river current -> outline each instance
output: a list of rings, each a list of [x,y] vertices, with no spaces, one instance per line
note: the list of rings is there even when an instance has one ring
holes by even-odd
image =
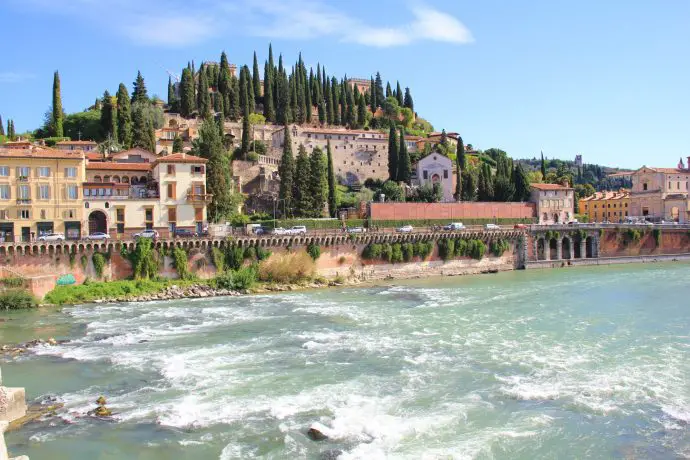
[[[241,297],[66,307],[60,311],[11,313],[0,324],[0,344],[52,336],[69,339],[65,344],[35,348],[35,353],[2,362],[5,385],[26,387],[29,401],[56,399],[66,403],[57,416],[6,435],[11,453],[28,455],[34,460],[149,459],[317,459],[324,458],[359,459],[674,459],[690,457],[690,265],[680,263],[512,272],[488,275],[396,282],[387,285]],[[104,394],[114,419],[100,420],[84,416]],[[327,426],[328,441],[315,442],[305,435],[313,421]]]

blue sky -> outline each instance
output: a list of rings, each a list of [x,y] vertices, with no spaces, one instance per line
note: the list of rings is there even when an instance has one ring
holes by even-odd
[[[330,74],[368,77],[376,71],[411,88],[417,111],[437,128],[460,132],[466,141],[479,148],[501,147],[514,157],[537,157],[541,149],[549,157],[572,159],[577,152],[588,162],[634,168],[641,165],[674,166],[680,156],[690,155],[687,136],[690,120],[690,1],[670,0],[658,3],[639,0],[581,1],[537,0],[529,2],[442,0],[411,1],[237,0],[0,0],[0,33],[4,56],[0,65],[0,116],[14,119],[18,132],[38,127],[50,103],[52,72],[57,68],[61,73],[63,104],[67,112],[83,110],[107,89],[113,94],[121,80],[130,87],[138,69],[142,71],[150,92],[166,97],[167,68],[178,72],[187,61],[217,60],[224,48],[231,62],[251,65],[252,51],[257,50],[262,70],[269,42],[292,64],[301,50],[308,65],[325,64]]]

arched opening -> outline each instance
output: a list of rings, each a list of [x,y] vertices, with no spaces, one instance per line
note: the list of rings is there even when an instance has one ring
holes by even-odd
[[[543,214],[543,222],[547,222],[548,220],[548,215],[545,211]]]
[[[107,183],[111,182],[111,176],[109,175],[105,175],[103,178],[103,182]]]
[[[96,210],[89,213],[89,234],[98,232],[103,233],[107,233],[107,219],[105,214],[102,211]]]
[[[574,248],[573,246],[574,252],[574,259],[578,259],[582,258],[581,247],[581,240],[578,238],[574,243]]]
[[[133,177],[132,177],[131,181],[131,185],[138,185],[139,182],[137,177],[135,176]]]
[[[586,246],[586,258],[593,258],[594,250],[594,239],[591,237],[587,237],[585,246]]]
[[[553,218],[554,223],[559,223],[559,215],[558,213],[554,213]]]
[[[116,175],[112,177],[112,181],[115,183],[120,183],[121,181],[120,176]]]
[[[123,176],[121,180],[122,180],[122,183],[127,184],[129,184],[130,180],[129,182],[129,177],[127,176]]]
[[[562,242],[562,258],[565,259],[571,259],[571,248],[572,244],[570,239],[568,238],[564,238]]]
[[[537,242],[537,260],[546,260],[546,240],[542,238],[539,238]]]
[[[549,247],[550,259],[553,260],[557,260],[558,258],[558,250],[557,248],[558,244],[558,240],[554,238],[552,238],[549,242]]]
[[[96,175],[95,177],[94,175],[94,182],[98,183],[102,182],[102,179],[100,175]]]

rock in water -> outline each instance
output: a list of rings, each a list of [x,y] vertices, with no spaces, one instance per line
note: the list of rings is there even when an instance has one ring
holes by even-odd
[[[330,449],[332,450],[328,450],[321,453],[319,459],[322,460],[337,460],[343,453],[343,451],[338,449]]]
[[[320,441],[325,440],[329,438],[327,433],[331,430],[329,428],[318,422],[313,422],[307,432],[309,438],[315,441]]]

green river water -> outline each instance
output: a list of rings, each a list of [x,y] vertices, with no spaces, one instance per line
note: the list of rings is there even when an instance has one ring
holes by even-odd
[[[36,348],[34,353],[1,362],[5,385],[26,387],[29,402],[56,398],[66,404],[57,416],[6,435],[10,451],[37,460],[148,459],[313,459],[330,458],[353,459],[690,459],[690,264],[671,263],[511,272],[489,275],[395,282],[388,285],[242,297],[77,306],[60,310],[4,314],[0,327],[0,343],[15,343],[43,336],[70,339],[64,345]],[[115,414],[112,420],[99,420],[84,416],[102,394]],[[313,422],[323,423],[331,439],[317,443],[304,434]]]

